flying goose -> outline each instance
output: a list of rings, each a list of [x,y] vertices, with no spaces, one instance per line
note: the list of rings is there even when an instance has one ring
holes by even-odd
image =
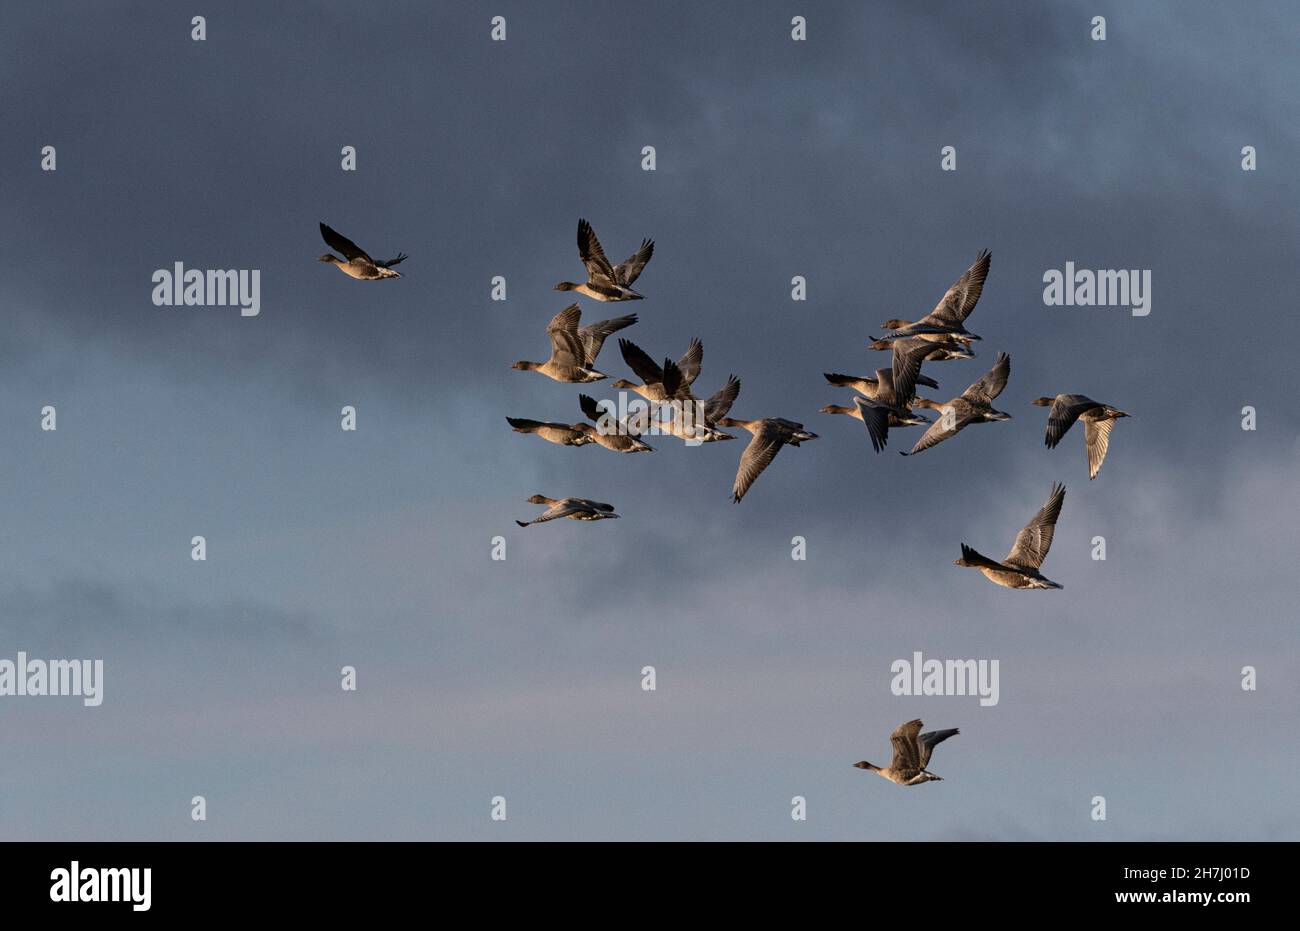
[[[851,388],[860,394],[869,398],[875,398],[879,379],[868,376],[858,376],[835,373],[823,373],[828,383],[835,386]],[[935,389],[939,387],[938,383],[928,376],[919,373],[916,379],[915,386]]]
[[[575,303],[560,311],[549,323],[547,329],[551,344],[551,357],[544,363],[518,361],[511,367],[518,370],[537,371],[557,381],[568,383],[589,383],[609,377],[592,368],[606,338],[610,335],[637,322],[636,314],[601,321],[579,328],[581,313],[579,305]]]
[[[729,413],[730,409],[738,395],[741,385],[740,380],[733,374],[723,386],[705,401],[692,400],[686,401],[675,400],[671,403],[672,417],[669,421],[659,420],[658,429],[662,432],[686,441],[711,442],[735,439],[734,435],[716,429],[718,422]]]
[[[961,732],[956,728],[920,733],[923,723],[919,718],[900,725],[890,736],[893,753],[890,765],[884,768],[879,767],[864,760],[853,764],[855,767],[871,771],[899,785],[914,786],[930,781],[942,781],[942,777],[929,772],[927,768],[935,746],[947,739]]]
[[[926,357],[926,361],[944,361],[976,358],[976,354],[967,345],[960,342],[948,342],[941,344],[935,343],[920,336],[911,336],[899,339],[882,338],[874,340],[868,344],[868,348],[875,350],[892,350],[901,345],[906,346],[921,342],[929,342],[936,348]],[[941,338],[947,338],[942,334],[932,334]]]
[[[971,423],[1002,421],[1011,419],[1010,415],[993,408],[991,402],[998,397],[1005,387],[1010,372],[1010,357],[1005,353],[999,353],[993,368],[958,397],[943,404],[917,397],[913,403],[918,406],[936,410],[940,415],[911,450],[901,455],[913,455],[931,447],[955,435]]]
[[[397,257],[386,261],[376,261],[354,243],[334,230],[323,222],[320,222],[320,231],[324,240],[330,248],[343,254],[344,260],[330,253],[319,256],[318,261],[334,264],[347,276],[360,280],[376,280],[388,278],[400,278],[401,274],[390,268],[409,257],[400,251]]]
[[[1082,419],[1084,423],[1084,441],[1088,457],[1090,480],[1095,478],[1107,454],[1110,431],[1116,419],[1131,415],[1082,395],[1072,394],[1060,394],[1054,397],[1041,397],[1030,403],[1039,406],[1050,406],[1045,443],[1048,449],[1055,448],[1077,419]]]
[[[802,424],[779,418],[768,418],[752,420],[741,420],[725,416],[717,422],[722,427],[745,427],[753,436],[742,455],[733,487],[733,501],[738,503],[757,478],[772,461],[783,445],[799,446],[802,442],[817,439],[818,435],[805,430]]]
[[[530,522],[515,521],[521,527],[526,527],[532,524],[563,518],[581,521],[593,521],[618,517],[611,505],[580,498],[553,499],[536,493],[526,500],[530,503],[548,505],[548,509]]]
[[[587,282],[579,284],[565,281],[556,285],[554,291],[574,291],[599,301],[641,300],[644,296],[632,290],[632,286],[653,254],[654,241],[645,239],[638,251],[621,264],[611,267],[601,245],[588,221],[580,218],[577,233],[577,242],[580,257],[586,268],[588,276]]]
[[[552,422],[542,422],[523,418],[505,417],[515,432],[536,434],[549,442],[561,445],[582,446],[598,441],[583,429],[589,425],[580,423],[571,425]]]
[[[695,400],[689,386],[698,374],[702,355],[702,344],[693,339],[681,360],[676,363],[666,360],[663,366],[656,364],[646,352],[628,339],[620,338],[619,343],[622,355],[626,363],[643,380],[641,386],[623,378],[611,383],[612,388],[631,390],[652,402],[663,402],[676,398],[682,400]]]
[[[862,421],[866,427],[875,451],[879,453],[887,444],[889,426],[924,425],[931,422],[914,414],[911,409],[922,362],[936,345],[944,347],[956,344],[936,344],[917,340],[915,343],[897,344],[894,349],[893,368],[877,370],[874,385],[863,384],[872,392],[866,397],[854,398],[855,407],[851,409],[830,405],[821,410],[826,413],[846,413]]]
[[[591,442],[595,442],[605,448],[615,452],[630,453],[654,450],[641,440],[639,431],[635,432],[624,422],[619,422],[612,413],[602,412],[595,399],[585,394],[579,394],[580,406],[585,416],[596,424],[595,428],[588,424],[575,424],[575,429],[581,428]]]
[[[975,261],[945,293],[942,299],[929,314],[914,323],[897,319],[886,321],[882,326],[895,332],[881,339],[890,340],[902,335],[916,335],[923,339],[937,341],[948,338],[967,343],[981,338],[965,330],[964,324],[980,298],[991,260],[991,253],[986,250],[980,252]]]
[[[962,557],[954,565],[978,569],[991,581],[1000,586],[1017,589],[1060,589],[1064,586],[1043,577],[1039,570],[1050,548],[1066,490],[1063,485],[1054,484],[1047,501],[1034,517],[1019,533],[1011,550],[1001,564],[962,543]]]

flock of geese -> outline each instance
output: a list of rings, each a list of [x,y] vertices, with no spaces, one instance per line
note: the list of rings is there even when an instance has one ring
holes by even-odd
[[[915,456],[956,436],[969,425],[1010,420],[1011,415],[992,406],[1007,386],[1011,368],[1010,356],[999,352],[991,369],[957,396],[943,403],[916,395],[918,388],[938,389],[938,382],[921,372],[924,363],[975,358],[971,344],[982,339],[964,326],[979,300],[990,267],[991,253],[983,250],[928,314],[915,321],[892,319],[882,324],[887,334],[868,343],[870,349],[890,353],[889,364],[869,376],[823,373],[829,385],[855,391],[851,406],[830,404],[819,412],[846,415],[862,422],[874,451],[883,452],[893,429],[925,425],[925,432],[903,456]],[[636,393],[649,405],[636,416],[619,418],[586,393],[577,397],[585,421],[566,423],[507,417],[511,429],[563,446],[597,445],[618,453],[651,452],[643,436],[652,430],[696,444],[735,439],[722,428],[743,428],[752,435],[739,463],[732,490],[732,500],[739,503],[781,449],[819,438],[800,423],[777,417],[746,420],[728,416],[742,385],[734,374],[707,400],[699,400],[692,389],[701,371],[703,344],[693,338],[681,359],[658,362],[632,341],[619,337],[621,357],[640,382],[619,378],[610,386]],[[519,361],[513,369],[536,372],[561,383],[588,384],[609,378],[595,366],[606,339],[638,322],[634,313],[581,326],[581,307],[575,302],[557,313],[547,326],[551,354],[545,362]],[[1055,482],[1046,502],[1018,534],[1009,553],[999,562],[962,543],[957,566],[976,569],[997,585],[1014,589],[1062,589],[1041,573],[1064,501],[1065,487]],[[589,222],[580,218],[577,230],[578,255],[586,270],[586,282],[560,282],[554,288],[602,302],[641,300],[644,296],[632,288],[654,254],[654,241],[646,239],[626,261],[612,266]],[[1062,394],[1034,399],[1032,405],[1049,408],[1045,444],[1053,450],[1076,422],[1082,420],[1090,480],[1095,479],[1105,459],[1114,422],[1130,414],[1080,394]],[[890,734],[894,757],[886,768],[863,761],[853,764],[908,787],[941,779],[926,769],[935,745],[959,733],[957,728],[921,733],[922,721],[912,719]],[[394,269],[407,255],[380,262],[322,222],[319,229],[326,243],[344,258],[328,253],[319,257],[355,280],[379,280],[402,277]],[[547,509],[530,521],[515,521],[520,527],[560,519],[592,521],[618,518],[613,505],[579,497],[553,498],[536,493],[526,500]],[[917,410],[934,410],[937,418],[929,420]]]

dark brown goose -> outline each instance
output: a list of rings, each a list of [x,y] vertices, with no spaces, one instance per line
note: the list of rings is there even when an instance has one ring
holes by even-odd
[[[1016,589],[1061,589],[1063,586],[1044,577],[1039,570],[1050,548],[1064,499],[1065,489],[1064,485],[1054,484],[1046,503],[1019,533],[1011,550],[1001,563],[984,556],[962,542],[962,557],[954,565],[978,569],[990,580],[1001,586]]]
[[[511,367],[517,370],[536,371],[554,380],[567,383],[589,383],[609,377],[593,368],[596,358],[608,336],[637,322],[636,314],[601,321],[579,328],[581,313],[579,305],[575,303],[560,311],[548,324],[547,331],[551,345],[551,357],[544,363],[518,361]]]
[[[1095,478],[1102,465],[1107,453],[1111,429],[1118,418],[1132,416],[1127,413],[1082,395],[1074,394],[1060,394],[1054,397],[1041,397],[1030,403],[1039,406],[1050,406],[1045,439],[1045,445],[1050,449],[1054,449],[1076,421],[1082,419],[1084,423],[1084,441],[1088,458],[1090,480]]]
[[[630,288],[652,256],[655,242],[645,239],[636,253],[617,266],[611,266],[590,224],[584,219],[579,219],[577,241],[580,258],[587,270],[588,280],[584,283],[561,282],[553,289],[561,291],[574,291],[599,301],[641,300],[643,296]]]
[[[993,368],[958,397],[942,404],[919,397],[912,403],[918,406],[935,410],[940,414],[911,451],[901,455],[912,455],[929,448],[957,434],[969,424],[1009,420],[1010,415],[992,408],[992,401],[998,397],[1005,387],[1009,376],[1010,360],[1008,354],[1000,353]]]
[[[935,746],[947,739],[961,732],[956,728],[920,733],[924,723],[918,718],[898,726],[890,736],[893,753],[890,765],[882,768],[863,760],[852,765],[871,771],[899,785],[914,786],[930,781],[942,781],[942,777],[929,772],[927,768]]]
[[[319,225],[322,237],[330,248],[343,254],[344,260],[330,253],[319,256],[318,261],[332,264],[345,274],[357,280],[377,280],[402,277],[392,267],[409,257],[403,253],[399,253],[397,257],[384,261],[375,260],[353,242],[322,222]]]
[[[591,521],[618,518],[612,505],[596,502],[589,499],[575,498],[554,499],[543,495],[536,494],[527,499],[529,503],[548,505],[548,509],[530,522],[515,521],[521,527],[562,518],[580,521]]]

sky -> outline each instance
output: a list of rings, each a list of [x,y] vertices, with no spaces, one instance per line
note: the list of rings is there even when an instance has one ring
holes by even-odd
[[[1278,3],[619,3],[315,4],[306,12],[255,4],[53,4],[9,10],[0,40],[0,307],[0,521],[0,657],[102,658],[105,699],[1,696],[0,838],[19,840],[1300,840],[1295,544],[1300,503],[1293,282],[1300,239],[1298,10]],[[821,438],[781,453],[739,505],[729,495],[743,439],[691,449],[662,436],[644,456],[554,445],[510,431],[504,416],[578,422],[580,389],[509,365],[547,357],[546,324],[570,297],[551,288],[581,275],[573,229],[588,217],[615,262],[649,236],[657,243],[633,306],[581,301],[584,322],[637,312],[629,337],[658,359],[704,342],[703,393],[741,377],[734,417],[796,419]],[[926,364],[946,400],[1011,354],[1005,423],[979,425],[913,459],[898,457],[921,433],[898,430],[876,456],[860,423],[817,411],[850,398],[821,373],[869,374],[887,358],[865,348],[886,318],[923,316],[984,247],[993,263],[971,326],[978,359]],[[962,542],[999,557],[1057,480],[1069,489],[1045,572],[1063,591],[1007,591],[954,564]],[[1037,396],[1081,392],[1134,414],[1116,425],[1104,469],[1090,483],[1079,427],[1048,452]],[[1066,267],[1151,271],[1152,311],[1044,305],[1043,274]],[[932,659],[998,659],[1001,697],[892,695],[890,664],[917,651]],[[154,270],[260,269],[262,311],[152,304]],[[892,728],[915,717],[962,733],[935,751],[941,782],[904,790],[849,765],[887,762]],[[409,253],[398,281],[356,282],[317,262],[323,220],[380,257]],[[519,527],[533,493],[614,502],[621,520]],[[632,378],[611,339],[597,367]],[[342,406],[356,407],[358,430],[340,430]],[[190,39],[194,13],[206,14],[206,40]],[[42,147],[56,147],[57,170],[41,171]],[[507,279],[507,301],[490,299],[494,275]],[[207,538],[207,560],[190,559],[193,536]],[[956,147],[956,171],[941,171],[942,147]],[[506,41],[489,38],[494,15],[506,17]],[[806,278],[807,300],[791,301],[792,277]]]

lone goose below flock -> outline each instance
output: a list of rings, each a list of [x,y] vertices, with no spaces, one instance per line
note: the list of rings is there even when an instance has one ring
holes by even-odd
[[[527,522],[515,520],[519,527],[527,527],[533,524],[564,518],[580,521],[591,521],[618,518],[613,505],[593,501],[589,499],[573,498],[554,499],[540,494],[536,494],[527,499],[529,503],[548,505],[548,509],[533,520]]]
[[[918,718],[901,725],[893,731],[890,737],[893,752],[890,764],[882,768],[863,760],[853,764],[857,768],[868,770],[899,785],[914,786],[930,781],[942,781],[943,777],[930,773],[927,768],[935,746],[947,739],[961,732],[956,728],[920,733],[924,723]]]

